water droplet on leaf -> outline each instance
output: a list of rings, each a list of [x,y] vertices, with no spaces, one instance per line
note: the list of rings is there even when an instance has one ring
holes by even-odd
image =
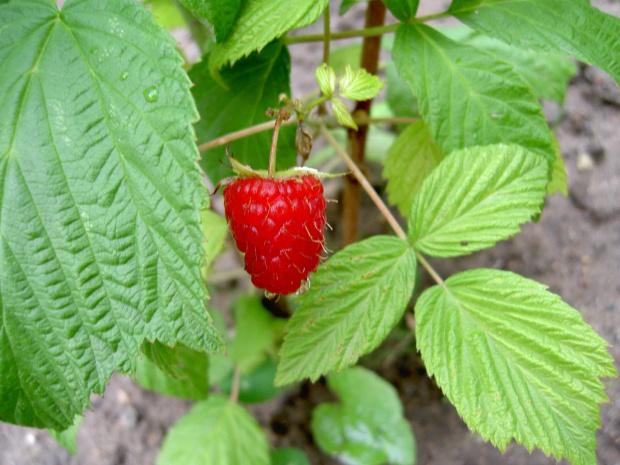
[[[119,80],[124,81],[128,78],[129,74],[130,73],[126,70],[122,72],[119,77]]]
[[[156,87],[155,86],[151,86],[147,88],[146,88],[143,93],[145,99],[149,102],[156,102],[158,99],[158,91]]]

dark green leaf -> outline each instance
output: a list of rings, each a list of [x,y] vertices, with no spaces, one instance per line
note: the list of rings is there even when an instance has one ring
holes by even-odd
[[[89,403],[91,392],[102,393],[113,371],[133,372],[141,341],[158,339],[171,346],[180,342],[199,350],[221,350],[222,344],[203,305],[208,296],[200,275],[203,252],[198,210],[209,201],[197,163],[197,155],[191,123],[198,117],[175,43],[140,3],[129,0],[102,2],[95,0],[68,0],[60,13],[52,1],[13,2],[0,8],[3,21],[0,37],[0,246],[0,420],[56,429],[67,428]]]
[[[343,15],[356,3],[364,1],[370,1],[368,0],[342,0],[342,1],[339,8],[339,15]]]
[[[416,305],[416,341],[429,374],[433,376],[470,428],[478,431],[485,440],[489,440],[503,451],[513,438],[530,451],[536,446],[558,458],[566,457],[575,465],[596,464],[595,433],[600,426],[599,404],[608,401],[599,377],[617,376],[612,359],[606,352],[607,343],[584,322],[581,314],[562,301],[558,296],[547,291],[543,285],[506,271],[480,269],[457,274],[446,280],[444,286],[434,286],[423,293]]]
[[[273,359],[269,359],[252,372],[248,374],[241,374],[239,385],[239,401],[246,403],[257,403],[264,402],[275,397],[283,390],[274,386],[274,381],[278,364]],[[224,392],[230,393],[232,389],[233,378],[232,374],[219,382],[220,386]]]
[[[166,348],[175,353],[176,366],[167,365],[164,372],[161,368],[161,364],[156,364],[145,356],[137,361],[136,380],[141,386],[167,395],[196,400],[206,399],[209,394],[209,358],[207,354],[190,349],[182,345],[177,345],[174,349]]]
[[[279,448],[273,451],[271,455],[271,465],[310,465],[310,463],[304,452],[302,450],[292,447],[288,448]]]
[[[287,333],[281,350],[276,385],[289,383],[308,377],[313,380],[333,370],[339,371],[354,363],[363,355],[377,347],[401,318],[410,299],[415,280],[416,260],[413,249],[403,240],[387,236],[375,236],[369,239],[350,245],[337,253],[321,266],[312,277],[312,285],[309,291],[299,297],[298,307],[286,328]]]
[[[518,232],[521,224],[531,219],[541,210],[546,193],[547,177],[547,163],[541,158],[519,146],[501,145],[474,147],[454,152],[444,159],[425,181],[413,202],[408,227],[408,234],[411,242],[417,250],[430,255],[448,257],[464,255],[493,246],[497,241],[505,239]]]
[[[603,69],[620,85],[620,19],[604,13],[582,0],[523,0],[519,1],[497,0],[453,0],[449,11],[456,17],[472,28],[510,44],[521,48],[542,50],[569,55]]]
[[[287,49],[281,42],[277,41],[264,48],[260,54],[255,53],[241,60],[232,67],[221,70],[221,77],[228,89],[223,88],[211,77],[206,61],[196,64],[190,72],[190,77],[196,84],[192,91],[202,118],[195,126],[199,141],[206,142],[231,132],[267,121],[265,111],[271,107],[278,107],[278,97],[281,92],[290,95],[289,75],[290,71],[290,57]],[[230,145],[230,151],[242,163],[251,165],[254,169],[267,169],[268,163],[271,133],[267,131],[237,140]],[[211,180],[216,183],[223,178],[234,173],[221,163],[228,163],[225,157],[225,147],[221,146],[202,153],[201,165]],[[283,127],[280,133],[277,166],[279,170],[295,166],[296,152],[294,143],[295,131],[293,127]]]
[[[165,345],[158,341],[151,342],[147,340],[144,340],[141,346],[141,353],[160,370],[167,375],[176,378],[182,377],[180,370],[180,362],[178,356],[178,351],[171,347]]]
[[[214,395],[207,400],[196,404],[189,413],[182,417],[171,429],[165,439],[156,465],[270,465],[269,448],[266,437],[255,419],[242,407],[219,395]]]
[[[530,89],[514,71],[511,65],[501,61],[491,54],[470,46],[456,43],[428,26],[417,24],[413,25],[402,25],[397,32],[393,55],[400,76],[408,82],[418,99],[419,107],[434,140],[446,154],[458,149],[478,145],[487,145],[501,142],[518,144],[546,158],[550,168],[555,156],[551,135],[541,111],[541,106]]]
[[[217,43],[221,43],[227,38],[231,31],[242,4],[242,0],[178,0],[196,16],[204,18],[213,26],[215,38]]]
[[[419,2],[419,0],[382,0],[383,2],[394,16],[400,20],[404,22],[408,22],[415,17]]]
[[[378,465],[388,463],[396,465],[413,465],[415,461],[415,440],[409,424],[403,416],[403,408],[397,393],[393,386],[374,373],[361,367],[355,367],[334,375],[329,375],[328,386],[338,394],[342,404],[323,403],[313,410],[311,427],[313,435],[320,448],[329,453],[337,456],[345,463],[355,465]]]
[[[321,15],[330,0],[245,0],[232,30],[226,41],[216,46],[209,57],[209,69],[218,69],[229,62],[233,64],[238,60],[254,51],[260,52],[268,43],[284,35],[287,31],[306,26],[314,22]]]
[[[388,104],[395,116],[400,117],[420,117],[417,99],[413,94],[412,90],[405,80],[401,78],[393,61],[389,61],[385,71],[386,75],[387,89],[386,91]]]

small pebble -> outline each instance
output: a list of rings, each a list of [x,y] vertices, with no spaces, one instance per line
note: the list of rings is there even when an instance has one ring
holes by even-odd
[[[594,167],[594,162],[592,158],[589,154],[585,152],[581,152],[578,156],[576,164],[577,170],[581,172],[586,171],[591,171]]]

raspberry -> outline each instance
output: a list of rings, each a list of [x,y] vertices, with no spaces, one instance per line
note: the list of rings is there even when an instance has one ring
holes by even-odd
[[[278,178],[252,177],[235,179],[224,188],[225,214],[237,247],[244,255],[245,269],[251,276],[252,283],[257,287],[265,290],[270,293],[289,294],[299,289],[310,273],[315,271],[320,261],[324,242],[324,234],[326,201],[323,196],[323,187],[319,179],[311,175],[299,175],[294,177]]]

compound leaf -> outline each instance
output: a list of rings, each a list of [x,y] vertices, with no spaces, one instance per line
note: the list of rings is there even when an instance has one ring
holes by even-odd
[[[260,51],[274,39],[281,37],[289,30],[306,26],[314,22],[323,12],[329,1],[325,0],[247,0],[243,2],[234,26],[225,42],[217,45],[209,56],[209,69],[218,69],[229,62],[233,64],[238,60],[254,51]]]
[[[328,384],[341,400],[340,404],[326,403],[319,405],[313,412],[311,426],[313,435],[321,449],[340,458],[345,463],[355,465],[378,465],[386,463],[398,465],[413,465],[415,461],[415,441],[409,424],[403,416],[403,407],[394,387],[373,372],[360,367],[354,367],[328,377]]]
[[[397,206],[404,217],[408,217],[411,211],[411,207],[415,195],[419,190],[424,180],[442,160],[445,156],[434,142],[424,121],[420,120],[408,126],[398,137],[390,147],[384,166],[383,177],[388,180],[387,189],[389,201]]]
[[[356,362],[360,356],[376,348],[401,318],[412,293],[415,279],[416,261],[413,249],[404,240],[387,236],[376,236],[351,245],[334,255],[318,269],[312,278],[312,285],[309,291],[299,297],[297,309],[285,329],[287,333],[281,350],[276,385],[282,385],[308,377],[313,380],[330,371],[339,371]]]
[[[519,146],[498,145],[469,148],[453,152],[427,177],[414,200],[409,219],[409,239],[416,249],[433,256],[451,257],[462,255],[493,246],[497,241],[505,239],[518,232],[520,224],[530,220],[541,210],[546,191],[547,179],[547,164],[543,159]]]
[[[60,11],[48,0],[2,4],[0,11],[0,191],[0,420],[24,425],[65,429],[88,406],[91,392],[102,393],[113,371],[133,373],[141,341],[158,339],[169,346],[180,342],[199,350],[218,351],[223,346],[205,309],[206,290],[201,279],[202,239],[198,210],[209,201],[197,163],[198,156],[191,124],[198,117],[175,42],[153,19],[144,6],[131,0],[68,0]]]
[[[460,273],[447,279],[444,287],[434,286],[423,293],[416,305],[416,341],[427,368],[467,424],[503,451],[513,438],[530,451],[535,446],[560,458],[564,456],[576,465],[596,464],[595,447],[595,433],[600,424],[598,404],[608,401],[599,377],[617,376],[612,360],[605,348],[608,344],[583,321],[582,315],[540,284],[509,272],[489,269],[479,269]]]
[[[191,89],[202,118],[195,126],[198,139],[203,142],[210,141],[228,133],[243,129],[267,121],[266,110],[271,107],[278,107],[278,97],[281,92],[290,95],[290,58],[287,48],[278,40],[266,46],[263,50],[237,62],[233,67],[221,70],[220,76],[227,88],[220,86],[211,76],[205,61],[196,64],[189,73],[190,78],[197,84]],[[242,138],[230,144],[230,150],[236,159],[257,169],[267,169],[271,134],[265,131],[258,134]],[[226,162],[226,146],[220,146],[203,152],[201,165],[213,183],[218,183],[222,178],[235,174],[221,163]],[[281,129],[278,147],[277,169],[288,169],[295,164],[296,156],[294,139],[295,129],[289,126]]]
[[[187,465],[270,465],[270,460],[267,440],[256,420],[241,406],[220,395],[213,395],[208,400],[198,403],[172,427],[165,439],[156,465],[176,465],[181,463]]]
[[[470,46],[455,42],[431,28],[421,24],[409,25],[404,23],[397,31],[393,52],[393,56],[400,76],[409,84],[417,97],[420,110],[433,138],[444,153],[471,146],[492,144],[501,142],[518,144],[546,158],[550,168],[555,156],[551,135],[541,111],[541,107],[534,94],[508,63],[503,62],[491,54]]]
[[[453,0],[449,12],[472,28],[485,34],[521,48],[542,50],[569,55],[603,69],[620,85],[620,19],[604,13],[582,0],[525,0],[519,1],[497,0]]]

